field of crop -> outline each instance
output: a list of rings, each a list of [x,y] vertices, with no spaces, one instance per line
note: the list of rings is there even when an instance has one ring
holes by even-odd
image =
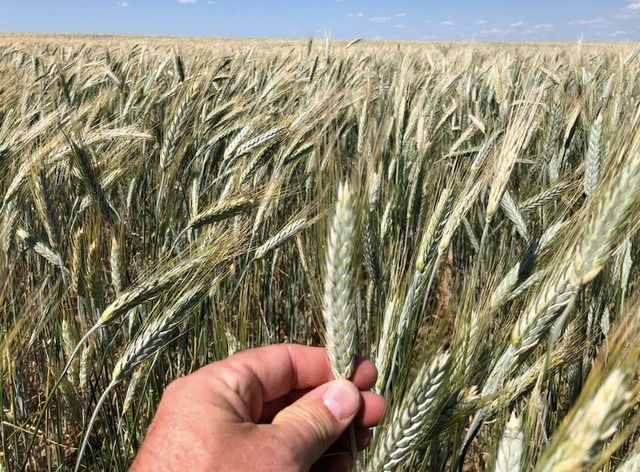
[[[336,335],[353,339],[355,353],[372,359],[380,371],[376,388],[390,404],[369,448],[357,460],[363,471],[640,471],[640,308],[638,259],[640,198],[640,48],[624,43],[409,43],[308,40],[233,40],[2,34],[0,48],[0,471],[72,470],[85,441],[80,470],[127,470],[168,382],[242,349],[280,342],[327,345],[337,358],[350,359],[350,343],[335,343]]]

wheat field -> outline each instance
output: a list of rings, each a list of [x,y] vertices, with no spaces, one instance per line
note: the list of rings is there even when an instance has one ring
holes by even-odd
[[[626,43],[473,43],[117,37],[1,33],[0,38],[0,407],[0,471],[81,470],[127,470],[168,382],[243,349],[282,342],[327,346],[336,376],[349,377],[355,353],[373,360],[380,374],[375,389],[389,401],[385,419],[356,463],[364,471],[640,471],[640,310],[637,231],[640,213],[640,47]]]

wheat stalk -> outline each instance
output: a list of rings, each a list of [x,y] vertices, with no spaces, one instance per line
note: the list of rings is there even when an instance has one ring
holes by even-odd
[[[566,425],[566,434],[562,435],[559,443],[549,445],[543,453],[543,457],[536,465],[535,472],[558,472],[570,470],[583,470],[598,447],[610,436],[616,432],[618,424],[622,419],[630,406],[631,392],[627,390],[627,375],[619,370],[614,370],[609,375],[595,394],[584,406],[577,411]]]
[[[600,140],[602,132],[603,120],[602,112],[600,113],[592,125],[589,137],[587,153],[585,157],[585,165],[584,188],[586,195],[590,197],[595,192],[600,176],[601,167],[602,167],[600,155]]]
[[[355,321],[351,297],[353,293],[353,249],[355,230],[355,216],[350,188],[346,182],[339,186],[335,208],[327,241],[326,261],[324,281],[323,312],[323,317],[325,325],[325,341],[332,370],[337,379],[348,379],[352,375],[355,349]]]
[[[627,459],[621,464],[620,464],[616,470],[618,472],[636,472],[640,471],[640,453],[636,453]]]
[[[532,197],[524,201],[520,206],[520,211],[525,214],[526,214],[546,204],[556,200],[560,196],[564,194],[572,185],[567,181],[554,183],[555,185]]]
[[[236,196],[232,196],[217,202],[216,204],[196,215],[190,220],[189,225],[190,228],[196,228],[232,217],[242,213],[253,206],[254,200],[244,195],[238,195]]]
[[[501,200],[500,205],[505,214],[514,225],[519,234],[525,241],[529,241],[529,233],[526,222],[513,198],[508,190],[505,190]]]
[[[606,189],[591,207],[591,213],[589,223],[577,246],[575,251],[571,251],[573,258],[567,257],[568,263],[559,271],[551,274],[519,318],[512,332],[511,343],[496,362],[483,388],[483,395],[490,395],[496,392],[503,376],[510,371],[540,343],[558,317],[558,313],[565,312],[561,319],[565,319],[571,309],[580,288],[594,279],[610,256],[614,245],[627,228],[629,215],[635,210],[640,201],[640,195],[634,190],[640,187],[640,134],[636,133],[622,152],[626,160],[616,179],[611,179]],[[484,420],[486,409],[482,409],[475,417],[464,441],[456,462],[459,467],[469,444]],[[640,115],[636,115],[637,121]]]
[[[146,360],[166,343],[170,334],[182,321],[187,313],[202,299],[203,293],[202,287],[198,286],[181,295],[176,302],[156,319],[149,323],[133,342],[128,346],[114,367],[112,374],[112,380],[97,403],[92,416],[84,432],[84,437],[79,449],[76,461],[75,472],[79,470],[92,428],[101,407],[110,391],[130,373],[134,368]]]
[[[306,217],[302,217],[294,220],[288,224],[277,233],[262,244],[255,252],[254,259],[262,259],[270,252],[278,248],[287,242],[287,241],[300,232],[306,227],[308,222]]]
[[[515,410],[505,426],[502,439],[500,442],[495,463],[494,472],[519,472],[521,469],[521,462],[523,446],[523,435],[521,430],[522,424],[522,420],[516,416]]]
[[[438,399],[443,397],[440,391],[444,382],[449,358],[449,353],[438,353],[430,363],[424,363],[402,400],[391,413],[384,429],[378,430],[379,438],[366,469],[368,471],[382,472],[398,470],[408,458],[420,438],[426,434],[437,420],[442,405],[438,405]]]

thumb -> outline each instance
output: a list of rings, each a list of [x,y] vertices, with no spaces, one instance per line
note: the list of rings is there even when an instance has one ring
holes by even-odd
[[[354,384],[346,380],[334,380],[316,388],[288,407],[280,411],[271,424],[279,428],[280,438],[284,443],[289,445],[290,449],[298,460],[302,461],[301,466],[308,468],[339,438],[353,420],[360,407],[361,400],[360,393]]]

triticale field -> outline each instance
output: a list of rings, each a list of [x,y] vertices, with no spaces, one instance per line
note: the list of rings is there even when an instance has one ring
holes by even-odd
[[[629,43],[456,43],[308,40],[242,40],[18,34],[2,33],[0,45],[0,471],[126,471],[139,447],[165,387],[173,380],[243,349],[283,342],[326,346],[335,373],[348,379],[355,354],[371,359],[380,371],[375,389],[389,401],[383,424],[376,428],[371,446],[357,457],[355,471],[640,471],[640,308],[637,229],[640,223],[640,47]]]

